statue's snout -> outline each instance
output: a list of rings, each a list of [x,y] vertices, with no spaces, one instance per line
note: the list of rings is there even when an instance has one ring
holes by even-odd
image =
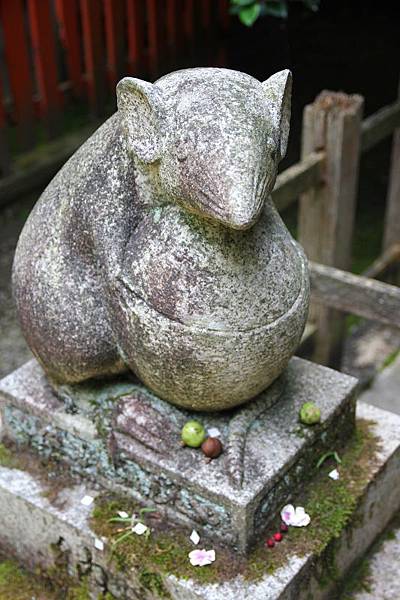
[[[252,227],[258,219],[262,210],[264,202],[264,196],[260,196],[253,180],[249,181],[242,181],[246,178],[242,176],[240,180],[229,185],[220,185],[219,196],[216,203],[214,217],[221,222],[227,227],[237,230],[246,230]]]

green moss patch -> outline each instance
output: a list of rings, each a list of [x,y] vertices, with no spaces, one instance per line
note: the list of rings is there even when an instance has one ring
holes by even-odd
[[[144,519],[153,532],[148,538],[131,535],[113,549],[113,558],[121,570],[133,570],[144,587],[151,590],[161,597],[169,597],[162,583],[164,577],[172,573],[179,578],[194,579],[202,583],[209,583],[229,580],[240,574],[248,580],[256,580],[286,564],[292,555],[300,556],[311,553],[321,556],[330,544],[339,537],[343,529],[356,514],[356,507],[375,466],[378,441],[371,432],[371,423],[358,419],[354,435],[344,449],[337,449],[341,456],[340,479],[335,482],[328,477],[329,471],[337,465],[327,459],[319,470],[316,465],[320,457],[316,456],[314,468],[316,475],[312,483],[307,485],[307,495],[297,498],[295,504],[304,506],[311,517],[311,524],[305,528],[292,528],[272,550],[265,547],[265,539],[278,530],[279,520],[264,536],[246,559],[207,539],[201,546],[216,549],[216,562],[205,567],[192,567],[187,554],[195,548],[188,539],[191,532],[163,524],[160,515],[149,513]],[[118,530],[120,524],[110,523],[109,519],[116,516],[117,511],[138,512],[139,508],[129,500],[106,496],[99,498],[93,514],[92,527],[99,535],[115,541],[122,532]]]
[[[379,440],[372,434],[370,421],[358,420],[353,437],[340,454],[342,462],[339,467],[335,462],[326,461],[315,479],[309,487],[307,495],[297,499],[295,503],[304,506],[311,517],[311,524],[305,528],[291,528],[285,542],[274,548],[273,561],[275,567],[282,566],[287,561],[288,553],[300,556],[311,553],[321,556],[331,542],[339,538],[342,531],[351,520],[356,525],[357,514],[356,509],[362,494],[370,479],[370,475],[376,465]],[[340,473],[340,479],[335,481],[328,478],[328,473],[337,466]]]
[[[9,560],[0,561],[0,600],[27,600],[33,598],[37,598],[41,600],[57,600],[59,597],[50,586],[37,577],[26,572],[15,563]]]
[[[51,572],[47,573],[32,573],[28,572],[22,568],[15,562],[11,560],[7,560],[0,557],[0,600],[31,600],[35,598],[38,600],[91,600],[88,581],[85,579],[77,583],[70,578],[67,573],[61,570],[57,572],[57,576],[51,578]],[[99,596],[99,600],[113,600],[114,598],[108,591],[107,594]]]

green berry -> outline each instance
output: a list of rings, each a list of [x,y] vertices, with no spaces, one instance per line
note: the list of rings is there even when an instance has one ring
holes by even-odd
[[[184,444],[188,446],[196,448],[201,446],[202,442],[205,440],[206,434],[205,430],[201,423],[194,420],[187,422],[184,426],[181,433],[181,437]]]
[[[321,414],[320,410],[313,402],[307,402],[302,405],[299,415],[300,417],[300,421],[304,424],[309,425],[313,425],[319,423],[321,419]]]

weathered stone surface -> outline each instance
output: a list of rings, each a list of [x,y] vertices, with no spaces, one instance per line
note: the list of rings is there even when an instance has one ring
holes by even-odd
[[[154,504],[171,519],[196,527],[203,535],[222,538],[225,543],[244,552],[275,515],[282,504],[310,475],[310,463],[318,452],[323,452],[347,438],[353,428],[356,380],[333,370],[293,357],[286,371],[272,387],[251,403],[229,412],[219,413],[199,413],[198,417],[206,428],[216,427],[220,430],[224,453],[208,465],[201,450],[180,447],[180,430],[192,414],[152,395],[141,386],[131,382],[110,383],[107,388],[81,390],[80,398],[71,408],[74,413],[66,412],[65,404],[53,394],[39,365],[33,360],[0,382],[0,401],[2,405],[4,434],[18,442],[26,444],[40,454],[62,460],[69,464],[72,471],[94,479],[110,489],[134,496],[146,503]],[[314,402],[321,409],[321,424],[311,427],[302,426],[298,419],[299,408],[306,401]],[[269,410],[260,410],[271,404]]]
[[[292,556],[289,549],[287,564],[271,575],[265,575],[260,581],[248,582],[239,577],[227,582],[218,584],[199,584],[192,580],[180,580],[173,576],[165,577],[164,584],[174,600],[285,600],[327,599],[337,597],[333,591],[339,580],[364,553],[379,533],[383,530],[400,506],[400,417],[361,403],[358,408],[358,416],[374,422],[374,432],[381,440],[379,455],[364,489],[359,506],[336,542],[335,562],[337,570],[335,579],[328,578],[322,588],[318,582],[324,573],[324,566],[315,555]],[[88,521],[92,508],[83,506],[80,501],[84,494],[96,495],[97,491],[91,487],[79,486],[63,489],[64,506],[58,509],[47,500],[48,490],[30,474],[1,467],[0,472],[0,544],[31,567],[39,565],[47,567],[54,565],[56,559],[63,558],[63,566],[73,575],[84,573],[89,576],[94,598],[99,593],[109,589],[117,598],[126,599],[155,600],[156,596],[145,590],[138,580],[138,572],[131,570],[128,576],[114,570],[106,554],[94,548],[95,534],[91,531]]]
[[[54,383],[73,383],[130,369],[161,398],[194,410],[218,410],[233,407],[256,396],[281,374],[298,345],[306,321],[309,293],[308,271],[304,253],[285,228],[268,195],[274,185],[278,163],[285,153],[289,129],[291,78],[289,71],[281,71],[263,83],[245,74],[229,70],[201,68],[177,71],[152,84],[133,78],[122,79],[118,86],[118,111],[70,159],[43,193],[21,234],[14,263],[14,292],[23,331],[33,352]]]

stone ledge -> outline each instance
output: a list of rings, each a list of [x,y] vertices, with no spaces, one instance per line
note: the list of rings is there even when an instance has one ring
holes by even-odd
[[[118,392],[96,390],[90,401],[80,399],[76,406],[77,414],[66,413],[64,403],[54,395],[36,361],[31,361],[0,382],[0,403],[3,407],[3,434],[19,443],[26,444],[41,455],[54,457],[69,464],[75,473],[100,481],[103,486],[135,497],[140,501],[154,504],[171,519],[186,524],[190,523],[206,536],[218,537],[231,546],[245,552],[275,515],[284,498],[290,497],[311,474],[310,464],[316,452],[322,452],[345,441],[354,427],[354,415],[356,380],[332,370],[298,358],[292,358],[282,380],[256,399],[268,406],[274,399],[276,385],[284,387],[279,401],[251,421],[246,440],[243,465],[245,475],[242,488],[235,487],[229,479],[228,451],[208,465],[200,451],[180,447],[180,429],[188,418],[193,418],[193,414],[175,407],[153,396],[142,386],[130,383],[119,383]],[[131,403],[127,416],[136,428],[138,409],[146,409],[148,414],[143,413],[151,428],[156,414],[161,423],[162,437],[150,447],[125,431],[118,430],[119,417],[110,419],[110,413]],[[229,430],[232,419],[249,409],[245,406],[229,413],[198,413],[198,418],[208,427],[218,427],[225,448],[229,442]],[[321,425],[303,428],[298,421],[298,411],[305,401],[314,402],[321,410]],[[137,406],[140,395],[145,396],[143,406]],[[99,413],[102,431],[96,430],[94,422],[99,422]],[[114,446],[110,452],[110,435]]]
[[[174,600],[269,600],[292,598],[303,600],[311,597],[315,600],[332,597],[332,591],[354,562],[359,560],[378,534],[383,530],[400,506],[400,417],[361,403],[358,408],[358,416],[374,422],[373,432],[380,440],[380,446],[369,479],[365,484],[358,507],[339,537],[335,541],[335,579],[329,579],[323,588],[320,583],[324,565],[324,554],[320,558],[313,554],[302,556],[291,556],[288,545],[288,563],[274,572],[255,582],[244,581],[240,576],[224,583],[201,584],[191,580],[183,580],[171,575],[162,581]],[[56,564],[55,551],[63,554],[68,572],[72,577],[85,572],[94,595],[108,590],[117,598],[132,600],[154,599],[159,597],[143,588],[137,573],[130,571],[129,577],[111,567],[106,553],[100,552],[94,548],[95,535],[89,524],[92,508],[81,505],[80,500],[84,494],[97,495],[97,491],[84,485],[78,485],[62,490],[63,506],[58,508],[50,503],[46,496],[47,491],[36,478],[27,473],[2,467],[0,471],[0,545],[28,566],[50,569]]]

